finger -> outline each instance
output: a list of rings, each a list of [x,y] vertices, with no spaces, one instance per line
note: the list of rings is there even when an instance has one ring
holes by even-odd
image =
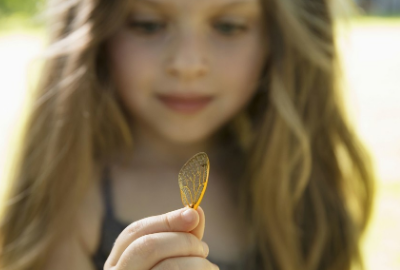
[[[199,218],[199,222],[196,228],[191,231],[199,240],[202,240],[204,234],[205,224],[205,215],[203,209],[199,206],[196,211],[198,212]]]
[[[174,269],[180,269],[201,270],[219,270],[219,267],[206,259],[198,257],[179,257],[175,258],[169,258],[161,262],[151,269],[152,270]]]
[[[196,256],[205,258],[208,254],[209,250],[207,244],[199,240],[197,237],[190,233],[176,232],[164,232],[160,233],[150,234],[141,237],[133,242],[122,254],[115,269],[119,269],[140,270],[149,269],[161,261],[171,257]]]
[[[192,208],[186,207],[162,215],[150,217],[132,223],[123,230],[116,240],[106,263],[107,267],[112,267],[116,265],[121,255],[130,244],[137,239],[145,235],[161,232],[188,232],[196,228],[199,222],[198,212]]]

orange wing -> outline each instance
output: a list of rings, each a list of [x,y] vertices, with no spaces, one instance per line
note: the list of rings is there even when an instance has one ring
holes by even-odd
[[[204,195],[207,186],[210,166],[209,160],[207,154],[202,151],[191,158],[184,164],[179,173],[178,178],[182,202],[184,206],[188,206],[192,208],[196,209],[200,203]]]

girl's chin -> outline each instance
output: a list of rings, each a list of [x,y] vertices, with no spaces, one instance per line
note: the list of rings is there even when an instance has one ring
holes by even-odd
[[[196,132],[198,133],[188,132],[183,131],[179,133],[165,134],[163,135],[165,139],[169,141],[173,144],[180,145],[194,145],[205,144],[212,139],[214,133]]]
[[[183,136],[173,136],[166,138],[166,139],[173,144],[180,145],[192,145],[204,143],[207,141],[208,137],[204,137],[194,136],[193,137],[189,136],[181,137]]]

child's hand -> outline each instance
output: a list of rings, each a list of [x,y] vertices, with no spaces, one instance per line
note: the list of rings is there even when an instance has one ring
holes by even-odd
[[[127,270],[174,269],[209,270],[220,269],[206,259],[209,252],[207,244],[201,240],[203,236],[205,224],[204,211],[200,207],[196,210],[189,208],[185,208],[170,212],[162,215],[150,217],[140,220],[131,224],[119,235],[105,264],[104,270]]]

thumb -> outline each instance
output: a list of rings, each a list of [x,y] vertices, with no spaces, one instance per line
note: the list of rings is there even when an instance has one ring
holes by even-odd
[[[197,226],[191,231],[190,232],[196,236],[199,240],[202,240],[204,234],[205,224],[205,215],[203,210],[200,206],[195,210],[198,212],[199,216],[199,222]]]

